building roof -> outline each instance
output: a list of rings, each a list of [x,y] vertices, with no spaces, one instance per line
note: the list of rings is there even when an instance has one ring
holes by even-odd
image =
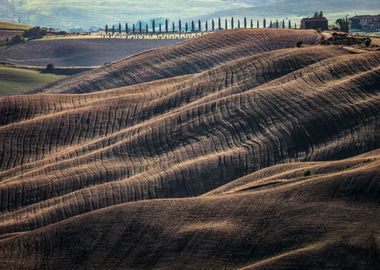
[[[351,19],[349,20],[354,19],[365,19],[377,17],[380,19],[380,14],[378,15],[357,15],[348,19]]]

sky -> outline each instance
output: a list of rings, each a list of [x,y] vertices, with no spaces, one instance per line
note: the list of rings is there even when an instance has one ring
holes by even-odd
[[[82,0],[67,0],[63,1],[57,0],[0,0],[0,20],[15,21],[19,19],[23,23],[31,25],[38,25],[65,29],[82,27],[86,29],[92,26],[102,27],[106,24],[111,24],[121,22],[128,22],[147,21],[158,18],[175,20],[210,19],[219,17],[244,16],[260,19],[265,17],[269,19],[282,19],[291,18],[298,21],[301,17],[310,16],[316,11],[323,10],[325,14],[334,20],[341,16],[361,14],[380,14],[380,1],[374,0],[268,0],[181,0]]]

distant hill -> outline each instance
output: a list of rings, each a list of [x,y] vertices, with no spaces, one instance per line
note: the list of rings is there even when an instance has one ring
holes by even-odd
[[[39,25],[68,28],[82,27],[86,29],[92,26],[103,26],[107,23],[128,22],[146,21],[159,17],[177,20],[181,18],[184,20],[190,18],[215,18],[219,16],[247,16],[258,18],[262,17],[284,19],[288,17],[298,20],[300,16],[311,16],[317,10],[324,10],[325,14],[333,19],[348,14],[354,15],[358,13],[380,13],[380,1],[368,0],[326,0],[316,1],[308,0],[304,1],[290,0],[270,0],[266,1],[256,0],[229,0],[217,1],[213,0],[193,1],[190,6],[187,1],[171,1],[167,0],[159,1],[148,0],[144,1],[127,1],[115,0],[105,1],[99,0],[65,1],[31,0],[31,1],[16,0],[2,5],[9,11],[2,12],[0,7],[0,17],[8,18],[11,9],[11,14],[21,17],[23,22],[33,25]]]
[[[8,22],[0,21],[0,30],[27,30],[31,28],[31,27],[26,25],[14,23]]]

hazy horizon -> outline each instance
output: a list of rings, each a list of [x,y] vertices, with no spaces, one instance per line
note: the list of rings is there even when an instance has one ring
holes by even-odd
[[[0,20],[15,21],[19,20],[24,24],[45,26],[65,29],[76,28],[82,28],[87,29],[93,26],[101,27],[105,24],[111,24],[121,22],[136,22],[140,20],[145,21],[158,18],[175,20],[207,19],[232,16],[246,16],[258,19],[265,17],[269,19],[274,18],[282,19],[291,18],[296,21],[305,16],[310,16],[316,11],[323,10],[326,16],[333,20],[343,16],[352,16],[358,14],[380,14],[380,1],[376,3],[371,0],[364,0],[360,1],[354,0],[345,1],[341,0],[324,0],[316,2],[308,0],[300,2],[295,0],[271,0],[267,1],[255,0],[204,0],[186,1],[170,0],[156,1],[148,0],[144,1],[130,0],[125,1],[117,0],[106,1],[100,0],[91,1],[87,0],[56,1],[42,0],[0,0]]]

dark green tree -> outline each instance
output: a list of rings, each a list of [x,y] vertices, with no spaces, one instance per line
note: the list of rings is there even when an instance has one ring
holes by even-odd
[[[324,11],[320,11],[319,16],[320,18],[324,17],[323,12]]]
[[[215,30],[215,22],[213,18],[212,23],[212,32],[216,31]]]
[[[128,23],[125,24],[125,30],[127,36],[129,31]]]
[[[232,16],[231,21],[231,29],[234,29],[234,19]]]
[[[244,19],[244,28],[247,28],[247,20],[245,16]]]
[[[280,21],[276,20],[276,28],[279,28],[279,22]]]
[[[149,32],[149,27],[148,23],[146,23],[145,28],[145,33],[148,34]]]
[[[188,28],[188,22],[186,22],[185,25],[185,32],[187,33],[189,29]]]
[[[139,25],[139,31],[141,35],[142,33],[142,23],[140,20]]]
[[[193,20],[191,23],[191,32],[195,32],[195,24]]]
[[[266,23],[266,19],[264,17],[263,22],[263,28],[266,28],[267,27]]]
[[[225,19],[225,30],[228,30],[228,21],[229,20]]]
[[[155,33],[156,32],[156,28],[155,21],[153,18],[152,23],[152,32]]]
[[[288,28],[291,29],[292,28],[291,25],[291,20],[289,20],[288,23]]]
[[[207,33],[209,29],[208,28],[208,20],[206,20],[205,25],[205,30]]]
[[[163,24],[159,23],[159,32],[161,35],[162,31],[162,25]]]
[[[123,34],[122,33],[122,27],[120,22],[119,24],[119,35]]]
[[[253,19],[251,19],[250,24],[250,28],[253,28]]]
[[[108,35],[108,25],[106,25],[105,28],[106,35]]]
[[[173,21],[172,26],[172,31],[174,34],[175,30],[175,23]]]
[[[179,20],[178,25],[179,29],[179,33],[182,33],[182,24],[181,20]]]
[[[336,22],[336,23],[340,28],[341,31],[347,33],[349,32],[350,24],[350,22],[348,20],[344,19],[338,19]]]
[[[218,29],[221,29],[221,19],[219,16],[218,21]]]
[[[198,31],[201,32],[202,32],[202,27],[201,22],[202,21],[198,20]]]
[[[285,29],[285,20],[283,20],[282,23],[282,28]]]
[[[112,35],[116,34],[115,33],[115,26],[113,24],[112,31]]]
[[[261,21],[257,20],[257,28],[260,28],[260,22]]]
[[[167,34],[169,29],[168,24],[168,19],[166,19],[165,22],[165,31]]]
[[[136,31],[135,30],[135,24],[133,24],[132,28],[132,32],[134,35]]]
[[[238,30],[240,27],[240,18],[238,21]]]

